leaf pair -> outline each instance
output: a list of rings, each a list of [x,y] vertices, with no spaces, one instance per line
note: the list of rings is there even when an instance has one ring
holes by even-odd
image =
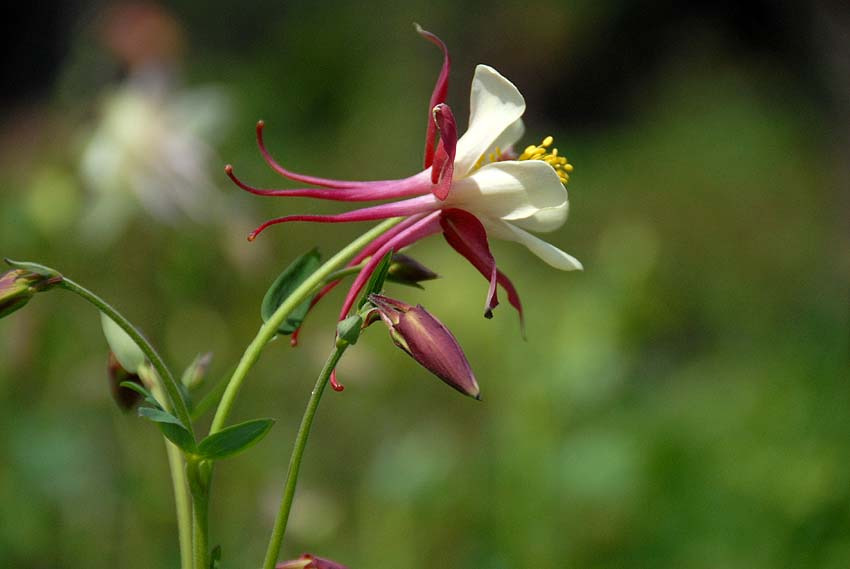
[[[166,438],[187,453],[203,459],[214,460],[230,457],[243,451],[257,443],[268,433],[274,423],[273,419],[257,419],[230,426],[205,438],[197,444],[188,430],[177,417],[165,410],[147,389],[135,382],[123,382],[120,386],[137,391],[152,407],[139,407],[138,415],[156,423]]]

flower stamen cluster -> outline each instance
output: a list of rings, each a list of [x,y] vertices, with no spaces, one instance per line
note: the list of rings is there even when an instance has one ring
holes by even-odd
[[[544,138],[542,142],[538,145],[530,145],[515,159],[519,161],[530,160],[540,160],[546,162],[554,169],[562,183],[566,186],[570,178],[569,174],[573,172],[574,168],[565,156],[559,155],[557,148],[550,148],[554,142],[554,138],[551,135]]]

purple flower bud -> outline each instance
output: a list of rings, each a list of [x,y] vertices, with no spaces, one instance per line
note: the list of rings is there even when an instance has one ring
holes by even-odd
[[[436,279],[440,276],[432,271],[416,260],[409,256],[401,253],[395,253],[392,257],[391,263],[388,270],[388,280],[402,284],[422,288],[420,282]]]
[[[368,299],[377,309],[382,319],[388,327],[394,343],[406,352],[424,367],[455,389],[476,399],[480,399],[480,390],[468,361],[455,337],[444,325],[420,305],[414,306],[380,295],[372,294]]]
[[[347,569],[347,567],[335,562],[308,554],[304,554],[297,559],[276,564],[276,569]]]
[[[16,268],[0,274],[0,318],[4,317],[21,308],[33,297],[35,293],[49,288],[62,278],[57,275],[43,274],[22,268]]]

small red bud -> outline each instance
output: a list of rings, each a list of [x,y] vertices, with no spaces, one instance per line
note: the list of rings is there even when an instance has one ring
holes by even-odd
[[[278,563],[275,569],[348,569],[344,565],[322,558],[317,557],[310,554],[304,554],[295,560]]]

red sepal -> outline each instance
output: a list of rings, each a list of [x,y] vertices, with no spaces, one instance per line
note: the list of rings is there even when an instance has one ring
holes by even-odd
[[[434,121],[440,133],[440,137],[431,171],[431,181],[434,185],[433,194],[440,200],[445,200],[450,192],[453,176],[453,171],[458,137],[456,121],[449,106],[442,103],[434,107],[433,112]]]
[[[485,228],[473,214],[456,208],[442,210],[440,221],[446,241],[459,253],[463,256],[486,278],[490,281],[484,315],[488,318],[492,318],[492,311],[498,304],[496,289],[498,275],[495,260],[490,250]]]
[[[443,53],[444,58],[442,67],[431,96],[429,107],[429,115],[427,125],[424,158],[424,167],[427,168],[432,165],[435,156],[434,143],[436,136],[436,126],[430,113],[439,104],[445,102],[447,94],[448,84],[448,78],[450,70],[450,57],[446,46],[444,42],[434,34],[423,29],[417,24],[415,24],[416,30],[420,35],[440,48]]]

